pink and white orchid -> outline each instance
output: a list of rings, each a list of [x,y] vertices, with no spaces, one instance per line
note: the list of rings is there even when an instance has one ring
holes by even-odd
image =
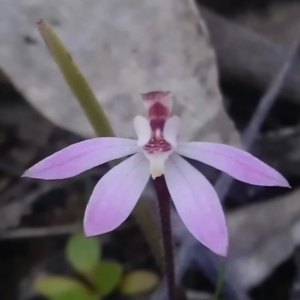
[[[177,116],[170,117],[170,112],[172,105],[172,97],[170,92],[151,92],[141,95],[147,111],[147,118],[140,116],[135,117],[134,125],[138,140],[111,137],[91,139],[74,144],[46,158],[27,170],[23,176],[42,179],[62,179],[74,176],[94,167],[112,160],[131,155],[129,158],[119,164],[102,177],[94,189],[86,209],[84,220],[84,229],[86,236],[92,236],[108,232],[119,226],[130,214],[142,193],[150,177],[154,178],[164,175],[170,194],[178,213],[188,229],[199,241],[216,253],[223,256],[227,255],[228,237],[224,214],[218,197],[214,189],[207,179],[181,156],[197,160],[227,173],[238,180],[252,184],[264,186],[278,186],[289,187],[287,180],[275,170],[245,151],[223,144],[203,142],[196,142],[178,143],[180,120]]]

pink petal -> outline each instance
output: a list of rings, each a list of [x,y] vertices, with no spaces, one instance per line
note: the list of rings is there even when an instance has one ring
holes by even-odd
[[[123,157],[135,153],[137,148],[135,140],[108,137],[106,138],[97,138],[91,139],[74,144],[59,151],[39,162],[25,172],[23,177],[27,177],[45,179],[62,179],[71,177],[79,174],[98,165],[102,164],[111,160]]]
[[[224,214],[218,197],[213,187],[203,175],[181,157],[174,152],[166,162],[165,169],[165,177],[168,188],[178,213],[188,229],[200,242],[216,253],[223,256],[227,256],[228,238],[226,224]]]
[[[287,180],[278,172],[252,155],[245,151],[223,144],[200,142],[192,142],[180,144],[176,150],[177,153],[186,157],[197,160],[220,170],[227,173],[236,179],[245,182],[256,185],[267,186],[278,186],[289,187]]]
[[[108,232],[119,226],[130,214],[138,200],[150,177],[148,160],[141,153],[137,153],[115,167],[111,170],[99,181],[94,190],[87,206],[84,218],[84,229],[86,236],[92,236]]]

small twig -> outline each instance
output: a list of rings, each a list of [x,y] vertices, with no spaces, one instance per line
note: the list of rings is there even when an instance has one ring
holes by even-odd
[[[279,73],[274,79],[267,91],[260,101],[255,111],[251,120],[243,134],[242,138],[242,142],[245,148],[246,149],[250,149],[255,141],[258,135],[262,125],[275,102],[280,91],[284,83],[288,73],[299,54],[299,42],[296,42],[292,48],[282,68]]]
[[[212,299],[210,294],[200,291],[187,290],[186,295],[187,293],[187,299],[192,300],[210,300]]]
[[[210,33],[212,46],[213,46],[217,56],[221,80],[225,84],[229,82],[238,85],[242,85],[248,88],[263,92],[267,90],[274,76],[282,66],[289,55],[285,48],[279,44],[275,43],[266,37],[248,28],[244,27],[218,15],[200,5],[201,13]],[[296,104],[300,103],[299,73],[300,61],[294,63],[296,72],[290,72],[288,77],[280,92],[281,98]]]
[[[4,204],[8,202],[11,202],[12,199],[17,198],[25,193],[29,186],[29,182],[27,181],[21,181],[17,183],[19,184],[15,184],[11,187],[1,194],[1,204]]]
[[[277,76],[275,77],[270,86],[264,95],[261,99],[247,127],[243,134],[242,139],[242,143],[245,149],[249,151],[253,145],[258,135],[262,125],[265,120],[279,93],[284,83],[286,77],[299,53],[299,41],[293,47],[282,68]],[[215,185],[215,188],[217,191],[221,202],[223,202],[231,187],[234,181],[234,179],[223,172],[218,179]]]
[[[22,202],[28,205],[32,204],[33,203],[37,200],[43,195],[55,189],[60,188],[64,186],[69,185],[87,176],[83,174],[76,177],[71,178],[67,181],[60,180],[58,181],[41,181],[39,187],[34,191],[28,194],[27,196],[23,197],[23,198]]]
[[[82,232],[82,223],[74,223],[76,224],[65,225],[50,227],[28,228],[23,228],[9,231],[5,233],[0,236],[0,239],[4,240],[13,239],[39,238],[42,237],[61,235],[66,235],[71,234],[77,232]]]
[[[62,184],[64,183],[55,181],[56,182],[49,182],[41,184],[38,189],[33,192],[32,192],[22,199],[22,202],[26,205],[30,205],[34,203],[36,201],[43,195],[53,190],[62,186],[64,185]]]

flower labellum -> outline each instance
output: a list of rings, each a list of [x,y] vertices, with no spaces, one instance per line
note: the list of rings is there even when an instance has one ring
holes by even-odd
[[[141,95],[147,112],[146,117],[136,116],[134,120],[134,125],[138,140],[134,140],[112,137],[94,138],[71,145],[44,159],[26,171],[23,176],[42,179],[62,179],[72,177],[94,167],[112,160],[131,155],[130,157],[119,164],[102,177],[95,187],[87,206],[84,218],[84,229],[86,236],[92,236],[108,232],[119,226],[130,214],[142,193],[150,177],[154,178],[164,175],[171,196],[177,211],[188,229],[199,241],[216,253],[223,256],[227,256],[228,238],[225,217],[218,197],[213,187],[205,177],[181,156],[194,159],[227,173],[236,179],[251,184],[263,186],[276,186],[289,187],[287,180],[278,172],[250,154],[244,151],[224,144],[201,142],[194,142],[178,143],[180,120],[177,116],[170,116],[172,105],[172,96],[170,92],[156,91]]]

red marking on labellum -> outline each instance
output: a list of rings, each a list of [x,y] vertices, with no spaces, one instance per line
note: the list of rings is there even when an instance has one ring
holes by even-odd
[[[153,138],[151,138],[149,142],[144,146],[144,150],[145,150],[149,153],[166,152],[170,151],[172,148],[172,146],[167,142],[163,139],[162,140],[158,140]]]
[[[144,146],[144,149],[150,153],[159,152],[166,152],[171,150],[172,146],[164,139],[163,132],[164,127],[167,117],[165,118],[160,117],[160,118],[155,117],[155,118],[150,119],[150,124],[151,130],[152,132],[150,141]]]

